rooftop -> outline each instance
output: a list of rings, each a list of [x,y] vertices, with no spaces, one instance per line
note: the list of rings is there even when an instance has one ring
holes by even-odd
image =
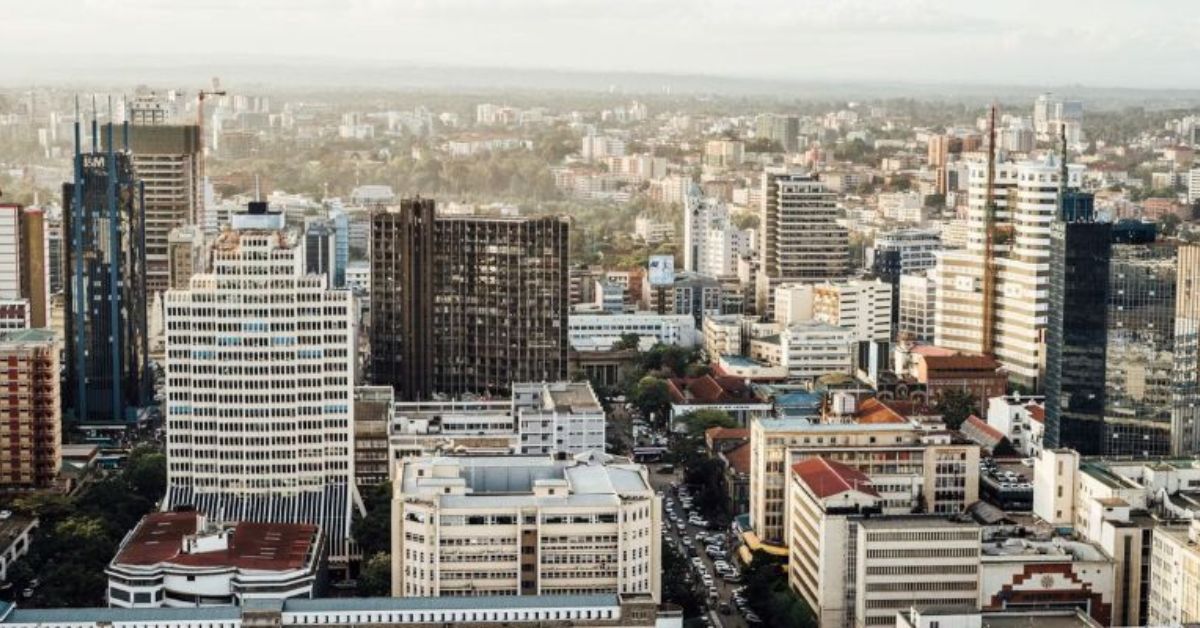
[[[0,343],[7,344],[13,344],[34,342],[38,343],[53,342],[55,339],[55,332],[50,329],[18,329],[0,332]]]
[[[819,457],[813,457],[793,465],[792,470],[804,484],[808,486],[815,496],[821,499],[849,491],[855,491],[878,497],[878,492],[872,487],[870,478],[865,474],[844,464]]]
[[[308,563],[318,535],[318,526],[305,524],[278,524],[239,522],[224,530],[210,529],[211,534],[223,533],[228,534],[227,542],[185,552],[184,538],[206,533],[204,516],[194,511],[181,512],[155,512],[144,517],[113,559],[113,565],[138,566],[150,566],[164,563],[188,567],[215,567],[226,566],[244,569],[283,571],[303,568]]]

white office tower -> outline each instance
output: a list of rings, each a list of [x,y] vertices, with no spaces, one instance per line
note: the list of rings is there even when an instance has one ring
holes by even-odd
[[[763,239],[758,245],[760,258],[756,289],[757,314],[769,319],[773,316],[774,289],[782,283],[796,282],[801,283],[845,278],[849,270],[849,238],[847,229],[837,222],[838,214],[835,194],[813,175],[769,167],[762,176],[762,201],[760,226]]]
[[[1080,144],[1083,139],[1082,129],[1083,113],[1083,105],[1081,101],[1061,99],[1047,93],[1039,96],[1035,101],[1033,115],[1033,122],[1034,130],[1039,141],[1057,143],[1063,126],[1065,125],[1068,143],[1073,146]]]
[[[560,461],[550,456],[465,456],[410,458],[401,462],[396,474],[392,512],[392,596],[400,597],[593,595],[613,594],[661,601],[661,497],[655,494],[644,466],[595,452]]]
[[[1015,163],[1000,161],[996,164],[993,194],[995,207],[994,348],[995,357],[1004,365],[1013,381],[1035,389],[1040,385],[1044,330],[1047,323],[1050,283],[1050,228],[1057,215],[1060,169],[1059,158],[1051,154],[1044,159]],[[970,165],[967,245],[964,250],[938,251],[935,341],[938,346],[972,352],[984,352],[984,300],[983,296],[986,240],[987,166],[983,161]],[[1080,187],[1085,168],[1079,164],[1068,167],[1069,187]]]
[[[356,335],[351,291],[329,289],[326,275],[306,274],[302,235],[285,228],[284,215],[267,211],[265,203],[252,203],[249,212],[232,215],[232,228],[224,230],[211,245],[211,273],[192,276],[189,289],[166,292],[166,404],[168,489],[163,511],[189,505],[222,521],[319,524],[328,534],[330,561],[334,566],[347,562],[353,485],[353,402]]]
[[[705,196],[698,185],[689,180],[683,200],[684,220],[684,270],[719,277],[733,276],[737,273],[738,259],[753,252],[754,244],[754,230],[739,230],[731,222],[728,206],[719,199]]]
[[[1192,168],[1188,173],[1187,177],[1188,203],[1194,203],[1200,202],[1200,166]]]

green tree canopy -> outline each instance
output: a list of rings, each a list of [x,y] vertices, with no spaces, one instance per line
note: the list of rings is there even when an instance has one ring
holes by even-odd
[[[938,397],[935,409],[942,417],[948,428],[958,430],[967,418],[976,411],[977,399],[974,394],[967,391],[953,389],[942,392]]]

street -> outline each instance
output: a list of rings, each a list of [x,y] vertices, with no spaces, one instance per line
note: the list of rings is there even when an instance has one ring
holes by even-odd
[[[673,473],[660,473],[661,464],[649,464],[649,468],[652,488],[663,493],[664,510],[663,515],[664,543],[671,543],[692,569],[692,576],[699,582],[700,575],[692,564],[692,556],[699,556],[705,566],[708,574],[712,575],[720,601],[715,603],[706,599],[710,625],[726,628],[747,628],[748,624],[731,600],[734,589],[742,585],[729,585],[716,571],[713,561],[704,551],[704,544],[695,542],[695,536],[699,533],[710,534],[720,532],[730,535],[729,530],[710,530],[697,527],[687,522],[687,513],[682,507],[672,487],[672,483],[682,484],[682,474],[678,469]],[[679,519],[686,525],[683,534],[692,539],[696,552],[689,553],[683,543],[683,537],[677,527],[668,517],[668,504],[673,506],[676,513],[683,516]],[[736,564],[737,560],[732,551],[734,545],[727,543],[725,548],[730,556],[725,560],[731,564]],[[718,612],[719,603],[728,603],[732,613],[724,616]],[[664,574],[664,577],[670,577],[674,574]]]

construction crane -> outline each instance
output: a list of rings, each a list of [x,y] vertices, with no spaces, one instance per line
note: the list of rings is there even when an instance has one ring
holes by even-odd
[[[220,89],[218,80],[213,78],[213,89],[207,90],[201,88],[197,94],[197,120],[198,132],[197,147],[198,155],[196,184],[202,187],[199,196],[198,205],[194,222],[199,223],[205,218],[204,213],[206,209],[203,205],[204,194],[203,190],[205,173],[204,130],[203,126],[204,116],[204,99],[209,96],[225,96],[227,91]]]
[[[993,104],[990,110],[985,200],[984,214],[985,218],[983,279],[982,353],[994,356],[995,344],[995,324],[996,276],[998,271],[995,255],[996,225],[996,211],[994,195],[996,147],[996,121],[997,107]]]

